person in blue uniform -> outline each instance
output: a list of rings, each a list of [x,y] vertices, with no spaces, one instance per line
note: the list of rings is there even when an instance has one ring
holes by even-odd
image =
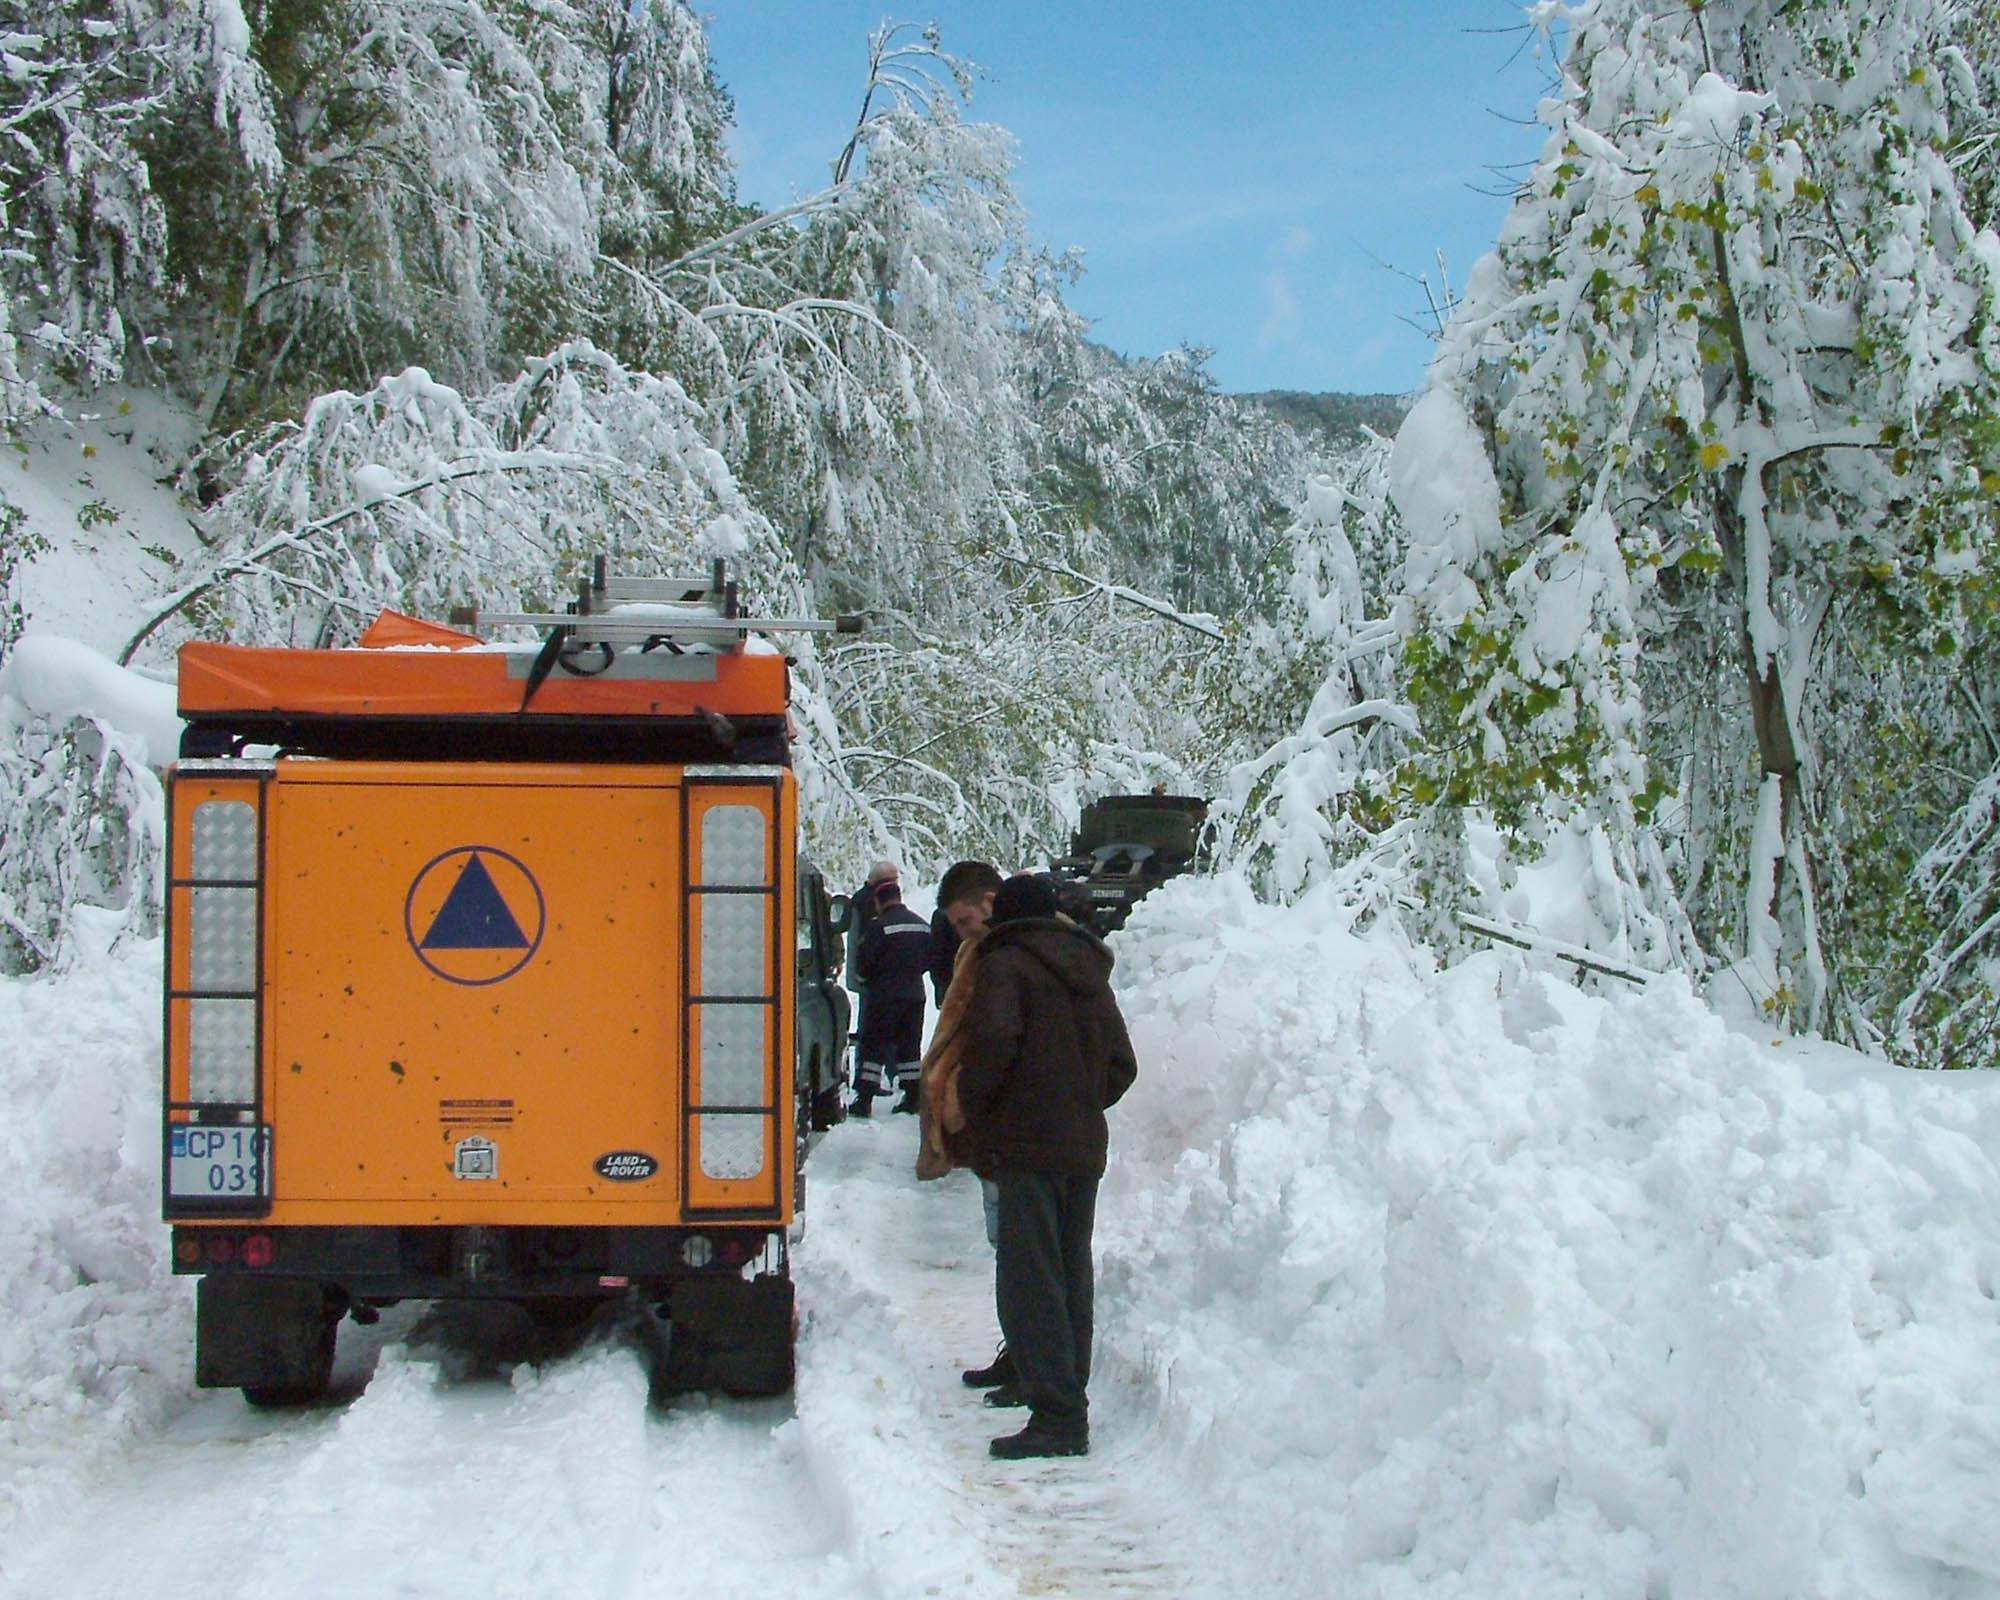
[[[903,904],[899,882],[889,878],[875,886],[875,914],[862,937],[856,961],[856,975],[865,993],[853,1114],[869,1117],[873,1099],[883,1092],[902,1089],[894,1111],[914,1114],[918,1108],[917,1092],[925,1003],[923,986],[930,962],[930,927],[927,920]]]

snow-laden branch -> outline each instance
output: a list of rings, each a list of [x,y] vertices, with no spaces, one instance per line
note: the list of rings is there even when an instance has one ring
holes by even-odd
[[[1132,604],[1217,642],[1227,642],[1227,636],[1208,614],[1185,612],[1167,603],[1125,586],[1081,573],[1064,563],[1040,560],[1011,553],[1001,553],[999,559],[1010,564],[1064,577],[1100,595]]]
[[[711,261],[771,228],[801,217],[817,215],[839,209],[850,191],[843,186],[834,186],[793,204],[760,214],[736,228],[696,246],[656,270],[661,277],[684,272],[698,264]]]
[[[1462,912],[1456,917],[1461,926],[1476,934],[1532,952],[1547,954],[1584,969],[1642,986],[1651,983],[1660,973],[1607,957],[1532,930]]]
[[[528,450],[497,457],[488,455],[475,462],[452,464],[386,491],[358,499],[294,528],[274,534],[247,551],[218,561],[196,579],[162,598],[161,605],[121,648],[116,660],[125,666],[159,627],[228,578],[259,570],[273,556],[288,549],[311,554],[311,539],[380,507],[398,502],[413,494],[474,478],[548,469],[598,472],[619,470],[623,465],[614,459],[580,456],[572,453]]]

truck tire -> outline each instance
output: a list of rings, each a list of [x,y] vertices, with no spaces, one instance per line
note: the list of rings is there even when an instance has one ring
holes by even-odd
[[[693,1390],[713,1390],[734,1396],[767,1396],[789,1392],[795,1379],[793,1286],[787,1277],[769,1275],[752,1280],[728,1279],[680,1282],[671,1288],[665,1310],[664,1350],[657,1355],[653,1386],[653,1401]]]
[[[202,1388],[240,1387],[248,1403],[261,1407],[305,1404],[323,1397],[330,1382],[339,1316],[344,1301],[318,1282],[260,1278],[237,1274],[212,1274],[202,1278],[197,1291],[196,1340],[196,1382]]]
[[[249,1405],[261,1409],[296,1407],[314,1403],[324,1398],[329,1387],[336,1348],[338,1317],[323,1313],[317,1347],[313,1354],[311,1372],[303,1381],[276,1385],[245,1385],[241,1387],[242,1396]]]

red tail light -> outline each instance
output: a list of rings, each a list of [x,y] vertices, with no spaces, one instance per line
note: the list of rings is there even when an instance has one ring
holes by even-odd
[[[275,1243],[271,1234],[253,1233],[244,1240],[241,1256],[242,1265],[252,1268],[261,1268],[271,1265],[275,1257]]]
[[[234,1239],[227,1235],[218,1234],[207,1238],[205,1249],[206,1257],[211,1263],[225,1264],[235,1260],[236,1250]]]

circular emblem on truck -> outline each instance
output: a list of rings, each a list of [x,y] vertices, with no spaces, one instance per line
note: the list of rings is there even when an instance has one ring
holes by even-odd
[[[600,1156],[593,1165],[600,1176],[615,1182],[637,1182],[654,1177],[660,1165],[652,1155],[638,1151],[615,1151]]]
[[[510,853],[488,846],[467,844],[441,853],[419,870],[407,893],[404,914],[406,937],[417,958],[436,976],[458,985],[481,986],[501,982],[523,969],[539,947],[546,921],[546,906],[540,887],[526,865]]]

